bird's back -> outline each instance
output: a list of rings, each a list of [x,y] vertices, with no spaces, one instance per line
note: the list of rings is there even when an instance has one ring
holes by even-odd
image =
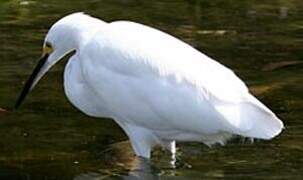
[[[228,132],[248,136],[268,139],[280,132],[283,125],[277,117],[261,103],[250,95],[246,86],[232,71],[196,50],[185,43],[165,33],[146,26],[130,22],[121,21],[111,23],[97,33],[95,37],[82,49],[82,63],[85,78],[90,84],[106,102],[111,111],[117,113],[113,116],[121,117],[128,122],[158,131],[166,131],[170,129],[172,133],[185,132],[196,134],[214,134],[222,132]]]

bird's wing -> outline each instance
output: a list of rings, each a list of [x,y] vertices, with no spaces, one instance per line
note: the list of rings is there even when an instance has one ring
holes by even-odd
[[[85,48],[87,59],[90,59],[92,67],[102,66],[102,68],[123,76],[127,77],[128,80],[142,80],[142,84],[138,84],[152,89],[156,92],[169,86],[169,92],[161,92],[161,98],[166,98],[171,102],[184,103],[184,106],[190,106],[192,110],[198,107],[196,111],[187,110],[187,114],[197,114],[196,119],[190,119],[192,124],[199,124],[203,116],[207,116],[208,111],[212,111],[210,115],[209,120],[215,121],[209,129],[213,129],[219,131],[229,130],[235,133],[254,137],[269,138],[278,133],[283,125],[272,112],[256,99],[250,95],[246,86],[231,70],[215,61],[183,42],[167,34],[152,28],[142,25],[130,22],[122,21],[111,23],[96,35],[92,40]],[[188,94],[195,95],[197,99],[201,99],[201,103],[195,107],[191,106],[191,101],[186,101]],[[178,129],[185,125],[183,123],[175,123]],[[209,107],[205,108],[203,103],[207,103]],[[183,99],[179,102],[175,99]],[[202,112],[198,112],[200,106]],[[179,92],[174,94],[178,88]],[[221,120],[215,122],[216,118]],[[151,83],[157,80],[157,83]],[[262,128],[262,132],[258,131]]]
[[[91,54],[93,54],[96,48],[105,59],[102,59],[103,65],[117,72],[139,77],[150,76],[168,77],[172,80],[178,82],[186,82],[198,88],[204,88],[204,90],[210,92],[217,97],[223,100],[232,102],[241,101],[241,94],[248,92],[246,85],[229,69],[215,61],[183,42],[167,34],[152,28],[132,22],[119,21],[110,24],[102,31],[97,34],[97,40],[93,38],[91,45]],[[114,58],[118,60],[113,61]]]

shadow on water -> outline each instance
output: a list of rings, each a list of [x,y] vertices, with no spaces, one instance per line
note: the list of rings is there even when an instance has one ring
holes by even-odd
[[[174,1],[164,0],[147,1],[139,0],[75,0],[71,3],[67,1],[51,0],[30,1],[20,0],[0,0],[0,145],[0,179],[132,179],[176,179],[210,179],[214,178],[227,179],[303,179],[303,70],[302,61],[303,37],[302,33],[303,25],[303,1],[297,0],[261,1],[251,0],[244,1],[218,0],[178,0]],[[161,150],[154,151],[152,160],[147,162],[134,156],[126,137],[120,128],[113,121],[90,118],[84,115],[70,105],[64,95],[62,84],[62,73],[66,60],[53,68],[30,95],[18,111],[10,112],[4,111],[14,105],[17,95],[20,91],[24,82],[37,62],[34,60],[40,56],[43,39],[48,29],[59,18],[74,11],[84,11],[108,21],[126,19],[146,24],[160,29],[176,36],[234,70],[248,85],[252,93],[268,106],[284,121],[286,128],[281,135],[270,141],[258,141],[254,143],[243,143],[239,140],[232,141],[226,145],[210,148],[197,143],[178,144],[178,156],[184,164],[173,170],[169,165],[169,155]]]

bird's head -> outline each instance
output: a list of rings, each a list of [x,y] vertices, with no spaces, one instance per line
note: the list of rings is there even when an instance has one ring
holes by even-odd
[[[43,45],[42,51],[42,55],[37,65],[28,80],[25,84],[23,89],[15,105],[15,108],[18,108],[25,98],[27,94],[31,91],[42,77],[51,67],[68,54],[76,51],[79,47],[82,44],[90,38],[98,29],[101,25],[105,24],[105,22],[84,14],[82,13],[75,13],[70,15],[66,16],[58,21],[51,27],[46,36]]]

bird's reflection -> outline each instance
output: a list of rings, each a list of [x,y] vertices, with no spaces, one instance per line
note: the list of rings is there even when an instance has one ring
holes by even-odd
[[[136,158],[136,167],[128,173],[128,176],[124,176],[123,179],[129,180],[136,179],[158,179],[161,173],[160,174],[160,170],[157,169],[151,165],[150,160],[141,158]]]
[[[107,174],[97,173],[90,173],[82,174],[74,178],[74,180],[93,180],[111,178],[117,177],[126,180],[134,180],[141,179],[150,180],[159,179],[160,175],[160,170],[159,170],[152,166],[149,160],[148,159],[138,158],[134,157],[134,161],[133,164],[134,166],[129,172],[125,174],[122,171],[121,174],[120,174],[116,172],[107,172]]]
[[[134,155],[129,143],[129,141],[124,141],[110,146],[104,153],[104,161],[108,162],[110,167],[113,167],[105,170],[104,169],[97,172],[92,173],[92,172],[82,174],[75,177],[74,180],[90,180],[112,178],[116,177],[127,180],[145,179],[149,180],[158,179],[162,173],[162,171],[154,166],[151,160],[143,158],[137,157]],[[121,169],[117,170],[117,167],[122,167]]]

